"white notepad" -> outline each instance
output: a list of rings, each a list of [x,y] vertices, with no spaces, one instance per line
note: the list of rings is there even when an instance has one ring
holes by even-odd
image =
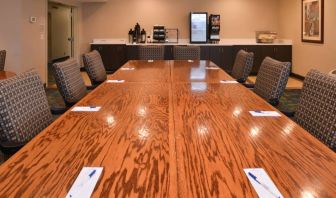
[[[249,180],[256,192],[260,198],[283,198],[282,194],[280,192],[275,185],[264,169],[260,168],[253,168],[249,169],[244,169],[244,171]]]
[[[195,61],[193,60],[188,60],[189,63],[193,63]]]
[[[149,64],[150,63],[154,62],[154,60],[148,60]]]
[[[127,71],[131,71],[135,69],[136,68],[132,68],[124,67],[126,68],[122,68],[119,70]]]
[[[81,171],[71,188],[66,196],[66,198],[90,198],[104,168],[100,167],[84,167]]]
[[[71,111],[74,112],[97,112],[102,108],[98,106],[78,106],[74,107]]]
[[[126,81],[124,80],[108,80],[105,82],[110,83],[123,83]]]
[[[238,84],[238,82],[234,80],[221,80],[220,83],[225,84]]]
[[[217,67],[206,67],[207,70],[219,70],[219,68]]]
[[[249,111],[252,116],[257,117],[279,117],[281,116],[278,112],[274,111],[260,111],[256,110],[254,111]]]

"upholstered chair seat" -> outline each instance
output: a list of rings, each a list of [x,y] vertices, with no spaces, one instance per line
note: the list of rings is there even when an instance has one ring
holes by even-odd
[[[266,57],[262,63],[256,79],[256,82],[254,88],[254,92],[263,98],[271,104],[275,106],[279,103],[280,98],[283,94],[287,84],[290,73],[291,67],[291,62],[281,62],[276,60],[269,57]]]
[[[6,51],[5,50],[1,50],[0,53],[0,71],[3,71],[5,66],[6,55]]]
[[[304,84],[298,106],[296,112],[294,116],[294,120],[318,139],[334,151],[336,151],[336,76],[324,74],[316,70],[312,70],[305,76]]]
[[[253,65],[254,57],[254,53],[252,52],[247,52],[243,50],[241,50],[237,53],[236,57],[231,74],[231,76],[237,80],[238,82],[242,83],[246,82],[247,79],[252,69]]]
[[[85,69],[91,81],[92,85],[98,85],[105,81],[107,78],[107,76],[105,68],[101,57],[98,51],[94,50],[91,52],[87,53],[83,55],[83,60]]]
[[[174,46],[174,60],[200,60],[200,47],[198,46]]]
[[[80,68],[76,60],[71,58],[63,62],[55,63],[53,65],[55,78],[58,89],[62,96],[66,105],[68,107],[73,105],[83,98],[87,93],[87,89],[86,87],[83,79],[80,72]]]
[[[138,49],[138,55],[140,60],[164,60],[164,46],[162,45],[153,45],[149,46],[139,46]]]
[[[32,70],[8,79],[2,80],[0,82],[0,143],[2,151],[6,153],[9,148],[18,148],[22,146],[33,138],[49,125],[53,120],[44,88],[41,80],[37,72]]]

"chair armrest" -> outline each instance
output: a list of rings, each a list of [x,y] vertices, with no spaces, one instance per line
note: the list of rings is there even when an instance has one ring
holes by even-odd
[[[4,142],[0,142],[0,149],[3,153],[4,155],[5,153],[5,158],[9,158],[10,156],[14,154],[24,146],[27,142],[21,143]]]
[[[255,86],[255,84],[249,84],[243,83],[243,84],[246,88],[253,89]]]
[[[98,86],[92,85],[90,86],[86,86],[87,90],[93,90]]]
[[[244,79],[237,79],[237,83],[238,82],[242,84],[245,84],[246,80]]]
[[[1,141],[0,143],[1,149],[12,148],[20,148],[24,146],[27,142],[21,143],[4,142]]]
[[[268,103],[275,107],[279,105],[280,101],[277,99],[269,99]]]
[[[290,118],[294,117],[295,116],[295,112],[293,112],[287,111],[289,112],[285,111],[281,111],[283,114]]]
[[[64,107],[51,107],[50,109],[52,114],[55,115],[59,115],[64,113],[70,108]]]

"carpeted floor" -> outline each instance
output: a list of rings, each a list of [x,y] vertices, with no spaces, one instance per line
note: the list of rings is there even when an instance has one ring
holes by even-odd
[[[300,97],[301,93],[301,89],[286,89],[282,97],[280,99],[280,103],[276,108],[281,111],[296,111],[297,105],[299,102]]]
[[[49,106],[56,107],[64,107],[65,105],[65,104],[62,97],[59,92],[57,88],[47,88],[46,91],[47,96],[49,104]]]

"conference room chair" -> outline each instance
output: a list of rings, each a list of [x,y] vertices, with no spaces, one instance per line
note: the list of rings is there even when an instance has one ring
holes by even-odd
[[[281,62],[277,60],[273,59],[267,56],[263,61],[258,72],[256,80],[255,85],[245,85],[249,88],[253,88],[253,91],[260,96],[270,103],[271,105],[275,106],[279,104],[280,98],[283,94],[287,84],[290,73],[291,67],[291,62]]]
[[[90,52],[83,55],[83,57],[84,67],[90,79],[93,86],[96,86],[100,84],[106,80],[107,78],[107,74],[101,57],[99,52],[96,50],[94,50]]]
[[[173,51],[174,56],[174,60],[200,60],[200,47],[198,46],[174,46]]]
[[[254,57],[254,53],[252,52],[247,52],[244,50],[240,50],[237,54],[235,60],[231,74],[232,77],[236,79],[239,83],[245,83],[252,69],[253,65]]]
[[[6,155],[13,154],[38,134],[49,125],[52,123],[53,119],[48,102],[44,87],[38,73],[34,70],[30,70],[30,71],[17,75],[11,78],[0,81],[0,143],[1,151]]]
[[[331,73],[328,74],[335,75],[336,75],[336,69],[335,69],[329,72]]]
[[[6,56],[6,50],[1,50],[0,53],[0,71],[4,71]]]
[[[308,72],[305,78],[300,98],[296,112],[283,112],[290,117],[294,117],[294,121],[296,122],[318,139],[334,151],[336,152],[336,84],[336,76],[328,74],[324,74],[316,70],[312,70]]]
[[[80,68],[80,67],[76,60],[72,58],[62,62],[54,63],[53,65],[54,73],[56,84],[60,93],[62,96],[64,101],[67,108],[72,106],[75,104],[85,96],[86,96],[87,92],[87,88],[81,75]]]
[[[162,45],[151,45],[147,46],[139,46],[138,49],[138,55],[139,60],[164,60],[164,46]]]

